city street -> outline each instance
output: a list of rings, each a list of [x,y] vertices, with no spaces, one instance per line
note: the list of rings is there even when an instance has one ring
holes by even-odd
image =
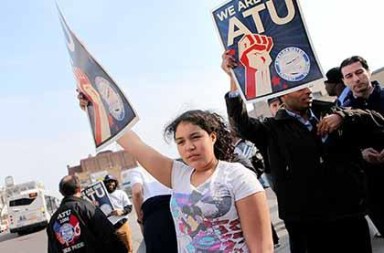
[[[0,234],[0,253],[43,253],[47,251],[47,239],[45,229],[37,232],[19,237],[17,234],[12,234],[6,233]],[[279,235],[280,239],[280,246],[275,249],[275,253],[289,253],[289,246],[287,232],[282,221],[277,216],[277,210],[276,199],[272,191],[267,190],[267,194],[270,207],[272,220]],[[139,247],[142,241],[142,237],[139,226],[136,222],[136,215],[132,212],[129,219],[132,231],[133,231],[134,252],[144,253]],[[380,238],[375,238],[372,236],[373,253],[380,253],[384,252],[384,239]]]

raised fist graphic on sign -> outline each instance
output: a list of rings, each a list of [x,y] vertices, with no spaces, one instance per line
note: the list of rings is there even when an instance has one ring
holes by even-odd
[[[75,68],[73,69],[77,82],[77,86],[79,91],[86,96],[86,97],[93,106],[94,112],[94,120],[93,124],[94,128],[94,137],[97,144],[99,144],[104,141],[111,136],[111,134],[108,122],[108,116],[107,114],[101,98],[97,90],[92,86],[91,82],[85,73],[79,68]]]
[[[238,43],[238,47],[239,59],[241,63],[245,68],[245,96],[248,98],[256,98],[254,97],[270,93],[272,92],[272,88],[269,67],[272,61],[270,56],[270,52],[273,46],[273,42],[272,38],[264,35],[254,34],[246,34]]]

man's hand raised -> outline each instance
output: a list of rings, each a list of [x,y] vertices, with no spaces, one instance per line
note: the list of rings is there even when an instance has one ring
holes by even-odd
[[[230,70],[237,67],[238,65],[235,59],[234,55],[234,51],[232,50],[228,50],[224,52],[222,56],[222,64],[221,66],[224,71],[232,78],[232,74]]]

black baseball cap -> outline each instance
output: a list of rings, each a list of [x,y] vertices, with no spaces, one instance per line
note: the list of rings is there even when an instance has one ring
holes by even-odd
[[[339,68],[340,67],[335,67],[328,70],[328,72],[326,74],[327,80],[325,80],[325,83],[341,83],[342,81],[342,74]]]

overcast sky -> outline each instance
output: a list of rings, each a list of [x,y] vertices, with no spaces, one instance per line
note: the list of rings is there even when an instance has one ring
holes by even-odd
[[[228,88],[227,78],[220,68],[222,48],[211,17],[211,10],[223,2],[216,0],[170,0],[166,1],[152,0],[141,1],[113,0],[60,0],[59,4],[70,27],[123,90],[141,118],[134,129],[149,143],[166,154],[176,157],[176,146],[166,144],[161,136],[164,125],[180,113],[188,109],[213,109],[221,114],[225,114],[224,94]],[[54,1],[50,0],[3,0],[0,9],[1,20],[0,25],[0,114],[2,118],[0,129],[0,150],[1,162],[0,185],[4,185],[4,177],[11,175],[19,183],[29,180],[42,180],[49,189],[56,190],[59,179],[67,173],[67,165],[77,165],[81,159],[95,152],[89,125],[84,113],[78,108],[75,91],[75,80],[72,73],[67,52]],[[312,41],[323,70],[339,65],[344,58],[357,54],[366,58],[372,70],[384,67],[382,42],[376,37],[382,24],[375,23],[382,15],[381,2],[376,0],[359,1],[355,0],[322,1],[300,0],[302,9]]]

